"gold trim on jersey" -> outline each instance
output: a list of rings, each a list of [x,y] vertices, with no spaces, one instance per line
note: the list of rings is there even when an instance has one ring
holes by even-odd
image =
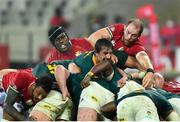
[[[92,60],[95,66],[97,64],[94,54],[92,57]]]
[[[84,59],[92,53],[91,51],[89,52],[85,52],[85,54],[83,58]]]

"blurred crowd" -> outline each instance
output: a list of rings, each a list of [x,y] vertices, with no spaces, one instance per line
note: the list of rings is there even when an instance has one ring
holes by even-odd
[[[175,54],[176,48],[178,48],[180,45],[180,26],[176,21],[172,19],[168,19],[164,25],[163,25],[159,28],[160,38],[160,64],[161,62],[160,70],[171,70],[176,68]],[[142,42],[143,44],[146,48],[148,52],[149,56],[151,56],[151,52],[152,46],[150,43],[149,35],[149,31],[147,27],[144,31],[142,38]]]

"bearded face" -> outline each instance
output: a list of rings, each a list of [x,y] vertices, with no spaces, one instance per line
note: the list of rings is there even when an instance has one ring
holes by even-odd
[[[129,46],[130,46],[135,42],[136,42],[139,36],[139,33],[140,29],[137,25],[136,27],[133,23],[131,23],[125,27],[124,31],[123,40],[122,40],[124,44],[124,45]]]

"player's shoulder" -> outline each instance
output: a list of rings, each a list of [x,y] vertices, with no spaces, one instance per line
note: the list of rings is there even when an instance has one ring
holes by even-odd
[[[49,54],[54,55],[58,53],[59,53],[56,48],[52,48],[48,53]]]
[[[123,33],[124,31],[125,24],[124,26],[124,24],[116,23],[117,24],[113,24],[107,27],[107,29],[111,31],[113,34],[118,35]]]
[[[116,24],[112,24],[108,26],[110,29],[116,28],[120,29],[124,29],[125,25],[120,23],[114,23]]]
[[[139,41],[138,39],[130,48],[134,48],[139,47],[144,48],[144,47]]]
[[[93,55],[93,51],[87,51],[83,53],[83,59],[85,59],[92,56]]]
[[[85,52],[84,52],[77,57],[76,56],[76,61],[77,59],[79,60],[86,61],[84,60],[89,60],[89,58],[91,58],[93,54],[93,53],[94,52],[90,51],[91,52],[87,51]]]
[[[70,39],[71,43],[74,44],[78,44],[87,42],[87,39],[85,38],[74,38]]]

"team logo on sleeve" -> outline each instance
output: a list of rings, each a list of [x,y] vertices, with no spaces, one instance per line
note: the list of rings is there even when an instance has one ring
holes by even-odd
[[[77,51],[76,53],[75,51],[75,55],[76,57],[82,54],[82,52],[81,51]]]
[[[54,71],[56,66],[58,65],[55,64],[48,64],[47,67],[50,73],[50,74],[54,74],[56,72]]]
[[[113,39],[111,42],[114,47],[116,44],[116,43]]]
[[[15,90],[17,90],[17,86],[13,83],[12,82],[11,87]]]
[[[121,47],[117,49],[120,51],[124,51],[124,47]]]
[[[31,100],[27,100],[25,103],[29,106],[33,105],[33,101]]]

